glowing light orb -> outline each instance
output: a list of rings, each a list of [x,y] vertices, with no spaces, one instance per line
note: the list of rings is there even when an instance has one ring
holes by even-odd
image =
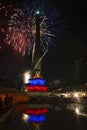
[[[24,81],[24,83],[29,83],[29,79],[31,78],[31,71],[25,71],[23,75]]]
[[[80,112],[79,108],[76,108],[75,111],[78,115]]]
[[[22,117],[23,121],[26,122],[29,120],[29,115],[24,113],[23,112]]]
[[[79,95],[76,91],[74,94],[74,97],[78,99],[79,97]]]
[[[36,14],[40,14],[39,10],[38,12],[37,10]]]

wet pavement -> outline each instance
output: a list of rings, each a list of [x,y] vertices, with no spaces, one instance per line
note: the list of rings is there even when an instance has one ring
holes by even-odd
[[[41,130],[87,130],[87,103],[67,103],[67,104],[63,102],[57,102],[56,100],[56,103],[52,102],[51,103],[43,102],[45,103],[40,103],[40,102],[35,104],[34,102],[30,104],[25,104],[21,106],[20,104],[19,108],[19,112],[17,109],[16,111],[12,116],[11,120],[9,122],[8,126],[8,130]],[[24,107],[23,110],[22,111],[22,107]],[[25,107],[23,106],[27,106]]]

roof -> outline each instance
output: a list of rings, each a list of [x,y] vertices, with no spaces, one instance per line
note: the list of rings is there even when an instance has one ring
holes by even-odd
[[[16,92],[18,91],[14,88],[8,88],[1,86],[0,87],[0,93],[12,92]]]

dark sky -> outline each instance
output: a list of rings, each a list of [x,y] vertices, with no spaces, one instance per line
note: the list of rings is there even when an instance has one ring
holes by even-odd
[[[75,69],[75,61],[79,60],[83,60],[86,59],[87,61],[87,13],[86,15],[87,9],[86,4],[83,2],[85,1],[81,2],[78,0],[75,1],[71,0],[64,0],[57,2],[58,7],[65,16],[67,16],[67,18],[69,21],[69,23],[71,26],[70,30],[66,33],[64,37],[62,38],[61,43],[60,45],[57,44],[56,48],[55,48],[49,52],[45,62],[47,62],[45,66],[46,68],[45,74],[47,71],[47,76],[49,76],[51,80],[52,79],[58,79],[58,78],[64,82],[75,82],[75,78],[76,74]]]
[[[45,77],[49,80],[59,79],[63,82],[68,82],[72,81],[72,83],[75,79],[75,61],[81,59],[87,59],[87,18],[87,13],[86,15],[87,9],[86,4],[84,0],[80,2],[79,0],[53,0],[51,1],[55,3],[54,4],[68,20],[68,22],[70,26],[69,30],[65,34],[62,38],[60,42],[61,43],[57,43],[60,41],[56,41],[56,47],[50,48],[48,53],[45,58],[44,56],[43,65],[43,69],[42,67],[44,77]],[[23,68],[28,68],[29,62],[30,62],[26,56],[23,60],[20,56],[15,55],[12,51],[7,48],[4,48],[4,50],[0,52],[0,78],[7,78],[14,81],[15,82],[21,78],[21,73],[23,70]],[[20,3],[20,1],[23,2],[23,0],[11,0],[11,3]],[[29,2],[29,0],[24,0],[24,2]],[[8,4],[8,1],[7,2]]]

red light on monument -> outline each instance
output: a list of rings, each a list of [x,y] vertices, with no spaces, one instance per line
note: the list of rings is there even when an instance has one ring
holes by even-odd
[[[48,87],[46,86],[27,86],[26,89],[28,91],[32,91],[30,92],[36,91],[34,92],[42,91],[46,92],[48,89]]]
[[[25,113],[30,115],[31,114],[37,115],[40,114],[45,114],[49,112],[49,110],[45,108],[41,108],[43,109],[27,109],[25,112]]]

